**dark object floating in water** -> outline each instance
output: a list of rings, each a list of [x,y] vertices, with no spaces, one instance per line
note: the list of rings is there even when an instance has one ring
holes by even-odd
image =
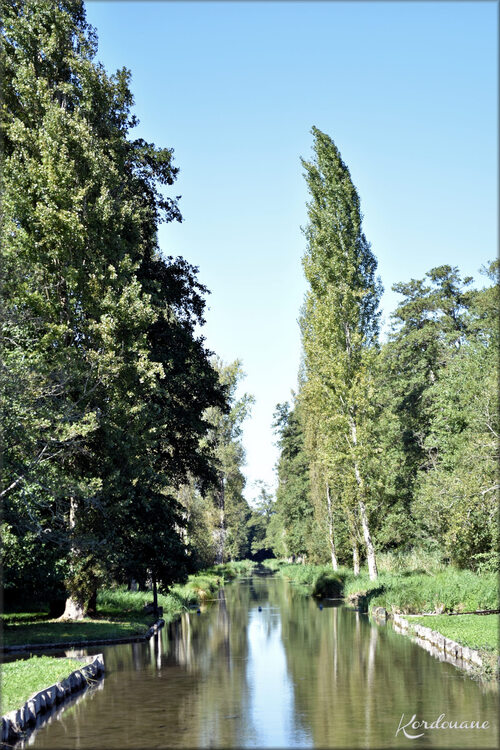
[[[260,605],[258,608],[259,613],[260,612],[262,611],[262,607]]]

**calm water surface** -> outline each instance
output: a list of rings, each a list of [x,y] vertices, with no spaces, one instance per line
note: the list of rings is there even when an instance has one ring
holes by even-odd
[[[118,750],[154,748],[303,748],[497,747],[497,692],[472,680],[450,664],[442,663],[388,626],[373,626],[366,617],[333,602],[320,610],[318,604],[282,579],[255,576],[229,585],[199,614],[186,612],[181,620],[146,643],[95,648],[87,653],[104,652],[107,674],[100,687],[63,712],[58,719],[38,730],[28,746],[38,749]],[[412,734],[426,733],[418,739],[407,739],[401,731],[396,735],[403,713],[407,724],[414,714],[430,723],[444,713],[446,721],[489,721],[488,730],[406,730]]]

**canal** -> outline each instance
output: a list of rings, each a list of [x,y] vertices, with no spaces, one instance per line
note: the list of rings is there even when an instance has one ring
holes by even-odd
[[[28,746],[53,750],[116,750],[156,748],[271,748],[316,747],[320,748],[463,747],[497,747],[497,691],[474,680],[450,664],[442,663],[390,627],[373,625],[366,617],[334,601],[319,604],[291,583],[278,578],[255,575],[224,587],[216,601],[207,604],[200,613],[190,612],[149,642],[97,648],[84,653],[104,652],[107,674],[99,687],[63,711],[58,719],[39,729]],[[443,714],[442,722],[488,722],[485,729],[414,729],[405,725],[413,718],[433,723]],[[403,732],[412,735],[424,735],[411,740]]]

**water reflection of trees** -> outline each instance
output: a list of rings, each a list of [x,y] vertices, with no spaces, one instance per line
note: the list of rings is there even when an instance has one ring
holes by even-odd
[[[463,676],[452,666],[438,663],[403,637],[395,634],[389,626],[377,626],[369,622],[367,617],[340,606],[326,607],[321,611],[313,600],[295,592],[293,584],[273,588],[271,596],[283,612],[283,640],[289,668],[294,684],[296,709],[310,729],[316,747],[387,746],[398,743],[394,736],[402,713],[434,720],[443,712],[450,718],[484,719],[492,715],[493,701],[475,683]],[[460,741],[473,747],[478,738],[461,736]],[[481,742],[491,742],[492,738],[481,737]],[[449,737],[451,746],[455,739]]]
[[[103,648],[107,670],[103,690],[69,710],[63,719],[37,734],[33,748],[102,747],[117,749],[151,747],[240,747],[243,735],[251,743],[252,731],[248,714],[252,699],[247,671],[249,655],[249,612],[262,604],[259,622],[268,638],[280,628],[288,678],[294,689],[290,724],[301,725],[316,747],[380,747],[400,744],[394,736],[402,713],[433,720],[443,713],[452,719],[491,720],[496,697],[482,692],[479,686],[450,666],[438,662],[389,627],[373,626],[365,616],[336,605],[319,610],[317,602],[299,592],[292,584],[279,580],[255,577],[250,581],[230,585],[199,616],[193,611],[184,614],[179,621],[148,642]],[[473,747],[478,738],[463,735],[459,739]],[[485,744],[493,737],[481,736]]]

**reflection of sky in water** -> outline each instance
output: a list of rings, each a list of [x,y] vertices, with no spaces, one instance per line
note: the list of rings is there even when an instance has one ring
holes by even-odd
[[[297,722],[294,709],[293,685],[288,674],[285,653],[281,638],[281,620],[277,613],[271,613],[268,609],[260,612],[255,608],[250,611],[248,629],[248,647],[247,682],[249,690],[249,722],[252,727],[251,736],[241,738],[245,747],[275,747],[284,748],[313,746],[312,737]]]

